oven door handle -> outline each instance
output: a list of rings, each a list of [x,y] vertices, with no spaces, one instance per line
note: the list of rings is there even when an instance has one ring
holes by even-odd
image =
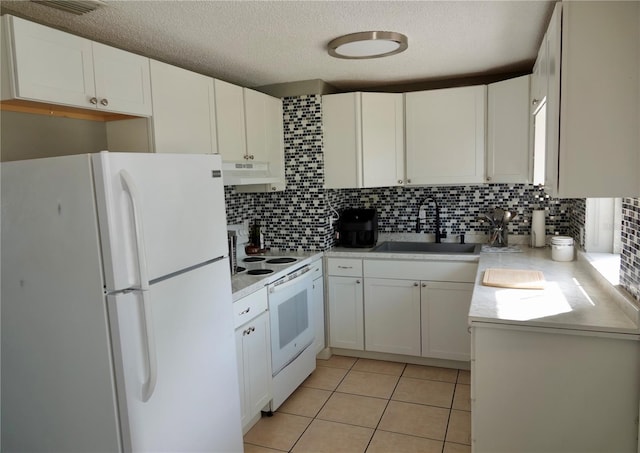
[[[281,283],[276,282],[269,287],[269,293],[272,294],[283,289],[295,284],[299,283],[302,279],[302,277],[308,277],[307,273],[312,269],[309,265],[308,267],[301,269],[299,274],[294,278],[285,282]]]

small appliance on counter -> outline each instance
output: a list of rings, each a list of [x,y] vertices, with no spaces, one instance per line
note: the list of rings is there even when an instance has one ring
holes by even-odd
[[[337,242],[339,246],[351,248],[369,248],[376,245],[378,236],[378,218],[376,209],[351,208],[344,210],[339,220],[336,225],[337,237]]]

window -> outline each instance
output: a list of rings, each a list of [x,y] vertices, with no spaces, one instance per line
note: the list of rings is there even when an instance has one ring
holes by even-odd
[[[614,285],[619,284],[621,241],[622,198],[587,198],[586,205],[584,236],[584,246],[587,257],[594,267]]]

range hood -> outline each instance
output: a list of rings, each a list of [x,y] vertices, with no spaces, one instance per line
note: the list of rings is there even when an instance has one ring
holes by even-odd
[[[270,171],[269,163],[263,162],[223,162],[222,171],[224,185],[243,185],[266,184],[274,184],[282,181],[282,178],[275,175]]]

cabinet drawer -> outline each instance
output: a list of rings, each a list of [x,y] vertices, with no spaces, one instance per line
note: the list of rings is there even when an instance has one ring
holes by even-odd
[[[315,279],[323,277],[323,263],[321,259],[311,263],[311,267],[312,267],[311,271],[312,279],[315,280]]]
[[[345,259],[329,258],[328,261],[328,275],[345,276],[358,277],[362,276],[362,259]]]
[[[267,288],[262,289],[237,301],[233,304],[234,316],[234,329],[250,321],[262,313],[268,310]]]

